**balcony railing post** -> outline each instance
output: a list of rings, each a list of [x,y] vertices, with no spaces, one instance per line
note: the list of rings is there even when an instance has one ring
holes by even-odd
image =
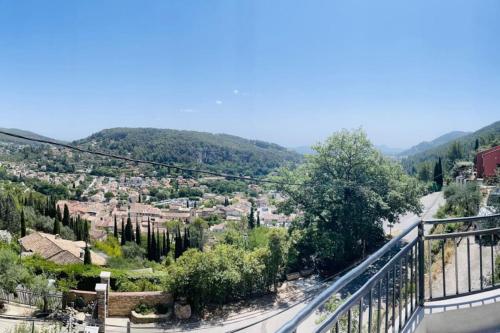
[[[419,281],[418,286],[418,302],[420,306],[423,306],[425,297],[424,293],[425,289],[424,285],[425,281],[425,272],[424,249],[424,223],[422,219],[418,226],[418,277]]]

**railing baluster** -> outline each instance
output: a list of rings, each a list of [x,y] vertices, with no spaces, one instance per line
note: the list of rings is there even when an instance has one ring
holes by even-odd
[[[492,280],[492,287],[496,286],[495,285],[495,270],[494,249],[494,234],[491,234],[491,242],[490,246],[491,252],[491,266],[492,274],[491,272]]]
[[[383,279],[382,277],[379,281],[378,286],[378,296],[377,315],[377,333],[380,333],[381,329],[381,304],[382,286]],[[369,333],[371,333],[370,331]]]
[[[394,263],[393,270],[393,285],[392,292],[392,322],[393,332],[396,332],[395,320],[396,320],[396,276],[397,278],[396,269],[396,263]]]
[[[408,319],[408,254],[406,254],[405,257],[405,262],[404,281],[405,290],[404,299],[404,306],[405,312],[404,310],[405,315],[405,319],[404,321],[405,325]]]
[[[386,275],[386,295],[385,300],[386,298],[385,317],[385,333],[388,333],[389,323],[389,310],[390,306],[389,297],[390,297],[389,292],[390,274],[390,270],[388,268]]]
[[[445,246],[446,240],[443,240],[441,244],[441,248],[442,270],[442,275],[443,293],[444,298],[446,295],[446,290],[445,265]]]
[[[432,259],[432,242],[430,239],[428,242],[428,261],[429,273],[428,271],[429,279],[429,299],[432,300]]]
[[[361,333],[362,333],[363,319],[363,297],[361,297],[359,301],[359,308],[358,325],[358,332]]]
[[[471,274],[470,257],[470,238],[471,237],[467,236],[467,258],[468,276],[468,291],[471,292]]]
[[[458,278],[458,256],[457,239],[455,238],[453,238],[454,250],[455,268],[455,277],[456,291],[456,295],[460,294],[459,293]]]
[[[401,332],[402,328],[402,307],[403,303],[402,299],[403,293],[403,258],[401,258],[399,262],[399,274],[398,295],[398,314],[399,332]]]
[[[371,333],[372,329],[372,311],[373,293],[373,288],[370,288],[369,296],[368,298],[369,302],[368,317],[368,332]]]
[[[483,263],[482,256],[482,237],[483,236],[479,235],[479,251],[480,273],[480,289],[483,290],[483,268],[482,261]]]
[[[339,321],[337,320],[335,324],[335,329],[336,333],[340,333],[339,326]]]
[[[347,331],[349,333],[351,332],[351,321],[352,317],[351,308],[349,308],[348,312],[348,316]]]
[[[413,313],[414,306],[413,301],[413,297],[414,293],[413,289],[416,285],[414,283],[414,251],[413,253],[414,248],[412,246],[412,249],[410,251],[410,312]]]
[[[416,265],[418,276],[418,287],[416,290],[419,305],[422,306],[424,305],[425,293],[425,285],[424,287],[425,279],[425,263],[424,250],[425,246],[424,237],[424,224],[421,220],[418,226],[418,262]],[[415,278],[417,279],[417,275]]]

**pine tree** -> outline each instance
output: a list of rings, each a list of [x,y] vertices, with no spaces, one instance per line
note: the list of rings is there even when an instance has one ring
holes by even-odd
[[[56,217],[54,220],[53,230],[53,234],[55,235],[60,234],[60,222]]]
[[[26,235],[26,223],[25,219],[24,208],[21,212],[21,237],[25,237]]]
[[[252,204],[250,211],[250,213],[248,217],[248,227],[249,229],[253,229],[255,228],[255,224],[254,209],[253,205]]]
[[[125,231],[124,220],[122,217],[121,226],[121,244],[122,246],[125,245],[126,240],[125,235]]]
[[[68,226],[69,225],[70,215],[69,210],[67,204],[65,204],[64,207],[63,212],[63,216],[62,223],[64,226]]]
[[[87,243],[86,243],[84,255],[84,264],[87,265],[91,265],[92,263],[91,255],[90,250]]]
[[[140,225],[137,219],[136,221],[136,232],[135,239],[137,244],[140,245],[141,245],[141,230]]]

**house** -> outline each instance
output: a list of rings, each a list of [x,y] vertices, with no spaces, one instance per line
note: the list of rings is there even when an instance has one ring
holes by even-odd
[[[23,255],[37,254],[46,259],[59,264],[64,264],[83,263],[86,244],[82,241],[73,241],[60,238],[59,235],[55,235],[38,232],[34,232],[18,240],[22,249]],[[102,266],[106,264],[106,258],[90,250],[92,263],[96,265]]]
[[[496,176],[497,169],[500,165],[500,146],[497,146],[481,152],[476,155],[476,166],[477,176],[480,178],[488,178]]]

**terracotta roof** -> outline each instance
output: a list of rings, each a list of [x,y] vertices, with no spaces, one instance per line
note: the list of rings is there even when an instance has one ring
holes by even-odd
[[[35,232],[20,239],[19,241],[24,251],[32,252],[38,254],[44,258],[59,264],[78,263],[82,263],[81,252],[85,247],[85,242],[81,241],[72,241],[59,238],[54,235],[39,232]],[[98,265],[105,265],[106,259],[92,251],[91,252],[92,263]]]

